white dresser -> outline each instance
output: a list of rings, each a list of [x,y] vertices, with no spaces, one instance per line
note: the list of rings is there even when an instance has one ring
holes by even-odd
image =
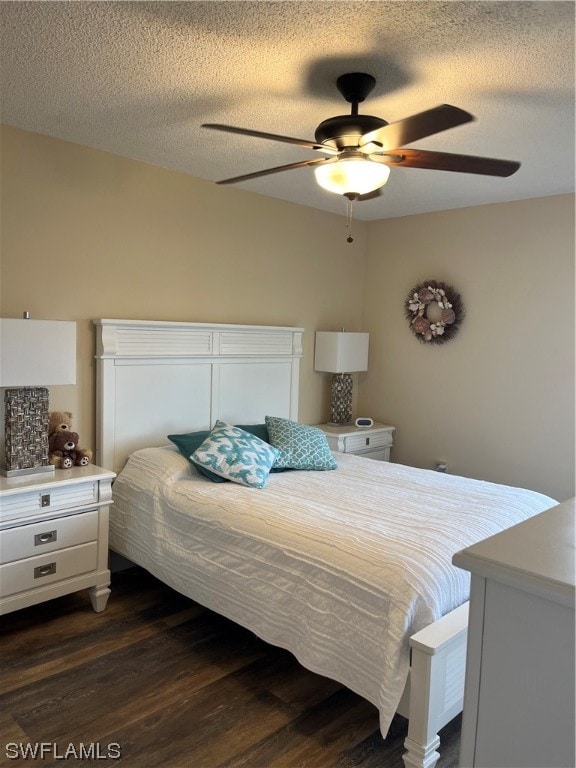
[[[575,503],[572,499],[464,550],[453,557],[454,564],[472,573],[465,691],[460,761],[460,767],[476,766],[484,768],[573,768],[576,764],[575,743]]]
[[[10,478],[0,477],[0,615],[88,587],[93,609],[98,612],[104,610],[109,594],[110,572],[108,568],[108,506],[111,502],[111,484],[116,474],[92,465],[47,473]]]
[[[325,434],[331,450],[346,453],[350,453],[361,456],[382,461],[389,461],[391,448],[393,443],[393,434],[395,427],[375,422],[371,427],[357,427],[353,425],[342,425],[323,424],[317,425]]]

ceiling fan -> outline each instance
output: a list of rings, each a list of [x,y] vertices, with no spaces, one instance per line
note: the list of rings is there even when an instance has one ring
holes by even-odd
[[[365,100],[376,84],[375,77],[365,73],[349,73],[338,77],[336,85],[345,100],[351,104],[351,114],[331,117],[321,122],[316,129],[314,141],[306,140],[215,123],[205,123],[202,127],[297,145],[328,155],[328,157],[300,161],[222,180],[217,184],[232,184],[275,173],[308,166],[314,166],[317,183],[329,191],[344,195],[350,200],[366,199],[375,195],[388,179],[390,166],[419,168],[506,177],[516,172],[520,166],[519,162],[490,158],[417,149],[405,149],[405,145],[475,119],[471,114],[459,108],[444,104],[390,124],[382,118],[358,114],[358,105]]]

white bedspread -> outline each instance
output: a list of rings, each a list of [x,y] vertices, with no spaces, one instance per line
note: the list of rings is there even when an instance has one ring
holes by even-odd
[[[381,730],[385,736],[406,682],[409,665],[408,637],[469,599],[469,574],[450,564],[454,552],[555,505],[555,500],[535,492],[337,453],[338,470],[323,472],[290,472],[271,474],[264,489],[256,490],[230,483],[215,484],[197,475],[189,462],[171,447],[139,450],[132,456],[114,484],[110,534],[111,547],[187,596],[243,625],[268,642],[289,649],[305,667],[341,682],[379,707]]]

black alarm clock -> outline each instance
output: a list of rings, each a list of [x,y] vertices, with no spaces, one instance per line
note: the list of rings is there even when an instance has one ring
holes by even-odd
[[[368,417],[358,417],[355,421],[355,425],[358,427],[363,428],[372,427],[374,423],[373,419],[372,419]]]

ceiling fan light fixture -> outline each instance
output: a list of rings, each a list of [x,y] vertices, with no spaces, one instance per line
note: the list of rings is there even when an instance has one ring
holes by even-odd
[[[342,195],[359,196],[373,191],[385,185],[390,173],[390,168],[385,164],[373,161],[360,153],[351,157],[343,157],[336,161],[318,165],[314,170],[317,182],[320,186],[330,192]]]

